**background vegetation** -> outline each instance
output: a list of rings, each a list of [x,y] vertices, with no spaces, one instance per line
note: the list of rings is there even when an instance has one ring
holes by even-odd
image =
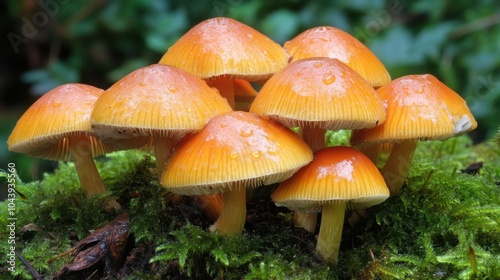
[[[1,3],[1,26],[3,35],[0,66],[0,167],[11,161],[16,161],[23,179],[39,178],[44,170],[52,168],[54,164],[8,153],[5,142],[16,121],[28,106],[42,94],[60,84],[71,82],[81,82],[105,88],[136,68],[157,62],[170,45],[195,24],[207,18],[218,16],[232,17],[259,30],[281,44],[306,29],[321,25],[330,25],[348,31],[369,46],[387,67],[393,78],[412,73],[432,73],[464,97],[479,122],[479,127],[472,135],[476,142],[491,138],[500,123],[496,110],[500,105],[500,57],[498,53],[500,45],[500,6],[495,0],[423,1],[400,0],[312,1],[282,0],[277,1],[249,0],[173,1],[149,0],[120,1],[116,0],[70,1],[64,0],[8,0]]]

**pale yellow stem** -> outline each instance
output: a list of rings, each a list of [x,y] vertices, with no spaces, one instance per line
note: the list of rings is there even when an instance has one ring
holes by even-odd
[[[308,127],[306,126],[301,129],[302,133],[302,137],[304,141],[308,144],[312,151],[315,152],[325,147],[325,137],[326,129],[317,128],[313,127]],[[303,228],[309,232],[314,232],[315,227],[317,222],[317,213],[308,213],[301,211],[295,211],[293,218],[294,223],[295,227]]]
[[[411,164],[414,152],[417,144],[417,140],[412,140],[400,143],[394,145],[390,154],[381,172],[390,191],[391,195],[394,195],[398,193],[407,177]]]
[[[223,198],[223,207],[222,212],[215,224],[211,226],[210,230],[213,232],[216,231],[223,235],[241,235],[243,230],[244,225],[246,220],[246,192],[245,187],[234,186],[233,189],[222,194]]]
[[[345,212],[345,202],[338,202],[323,205],[321,223],[316,247],[316,251],[321,255],[325,262],[336,264],[338,261],[339,252],[342,234]]]
[[[99,174],[93,159],[92,150],[91,144],[88,136],[80,136],[82,137],[69,138],[69,142],[70,156],[75,165],[76,170],[79,177],[82,189],[86,197],[90,197],[99,194],[104,193],[106,190],[103,182]]]
[[[221,96],[226,99],[228,103],[234,111],[235,107],[235,103],[234,90],[233,80],[230,77],[224,76],[220,76],[218,77],[206,80],[206,82],[210,87],[214,87],[218,89]]]
[[[310,212],[296,211],[295,210],[293,217],[294,226],[300,228],[302,228],[309,232],[313,233],[315,230],[317,222],[317,213],[313,212],[309,213]]]
[[[156,160],[157,175],[160,181],[167,159],[170,153],[173,148],[179,140],[174,138],[166,137],[154,136],[153,139],[154,152]]]

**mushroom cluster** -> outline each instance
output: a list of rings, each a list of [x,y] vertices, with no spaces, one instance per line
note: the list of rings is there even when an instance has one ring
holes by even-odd
[[[154,152],[159,183],[171,193],[200,196],[216,222],[210,229],[225,236],[243,233],[246,216],[247,188],[278,184],[270,198],[279,206],[285,206],[294,211],[294,224],[315,233],[318,211],[322,215],[316,250],[326,262],[337,263],[346,209],[370,207],[399,192],[405,181],[417,140],[443,139],[473,130],[477,124],[462,98],[431,75],[408,75],[392,81],[385,67],[369,49],[350,34],[330,26],[315,27],[305,31],[281,46],[260,32],[233,19],[220,17],[206,20],[195,26],[170,47],[158,63],[135,70],[105,90],[82,84],[65,84],[47,93],[30,107],[18,122],[7,142],[11,151],[54,160],[74,160],[84,194],[89,197],[106,191],[92,158],[116,150],[146,147]],[[325,147],[325,131],[342,129],[353,130],[352,146]],[[382,146],[393,150],[381,171],[376,167],[378,152]],[[258,93],[251,82],[264,83]]]

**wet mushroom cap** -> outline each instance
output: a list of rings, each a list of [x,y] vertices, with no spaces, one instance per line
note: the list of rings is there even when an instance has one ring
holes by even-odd
[[[322,129],[352,129],[371,128],[385,121],[385,111],[382,103],[375,91],[360,75],[337,59],[322,57],[324,58],[310,58],[293,62],[277,73],[265,83],[252,104],[250,112],[276,120],[288,127],[300,126],[301,127],[310,126]]]
[[[59,86],[48,92],[41,97],[27,109],[18,121],[7,141],[8,146],[10,151],[21,153],[36,157],[53,160],[68,160],[70,156],[68,138],[88,136],[90,145],[82,148],[89,150],[93,156],[102,155],[117,149],[111,144],[105,144],[96,138],[90,123],[90,114],[95,102],[102,94],[103,90],[89,85],[73,83]]]
[[[344,201],[351,208],[366,208],[381,203],[389,197],[389,192],[382,176],[377,168],[364,154],[353,148],[340,146],[323,148],[314,154],[314,159],[307,165],[298,170],[292,177],[281,183],[272,194],[271,199],[279,206],[284,206],[292,210],[320,211],[322,205]]]
[[[465,100],[431,74],[411,75],[401,77],[378,89],[377,92],[386,106],[387,117],[385,122],[379,126],[371,129],[355,131],[351,139],[351,143],[361,146],[385,142],[399,143],[408,140],[416,139],[421,140],[442,140],[471,131],[477,127],[477,123],[466,104]]]
[[[173,45],[168,50],[158,63],[171,65],[181,68],[203,79],[219,76],[230,76],[251,81],[264,80],[288,64],[288,56],[281,46],[251,27],[230,18],[218,17],[203,21],[192,28]]]
[[[92,125],[102,138],[128,138],[144,136],[181,137],[186,134],[199,130],[214,116],[232,110],[227,103],[218,93],[215,89],[211,88],[201,79],[183,70],[173,66],[155,64],[133,71],[107,89],[96,103],[91,118]]]
[[[212,118],[203,129],[196,133],[186,136],[176,147],[169,161],[161,179],[161,184],[174,193],[190,195],[218,193],[227,191],[234,187],[254,187],[262,184],[266,185],[282,181],[291,176],[296,170],[309,162],[312,158],[312,153],[309,147],[292,131],[273,121],[266,120],[254,114],[243,112],[230,112]]]
[[[312,57],[328,57],[338,59],[347,65],[358,73],[374,87],[382,86],[391,80],[390,76],[384,65],[366,46],[353,36],[348,33],[336,28],[328,26],[322,26],[309,29],[303,32],[284,44],[284,48],[291,57],[291,62]]]

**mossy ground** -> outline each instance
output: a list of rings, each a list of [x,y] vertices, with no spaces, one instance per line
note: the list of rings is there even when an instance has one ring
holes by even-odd
[[[154,173],[154,159],[139,151],[119,152],[97,160],[98,168],[110,192],[86,201],[80,189],[77,176],[72,163],[61,163],[53,174],[46,174],[41,181],[17,182],[17,188],[26,198],[16,197],[16,249],[44,278],[49,279],[66,263],[72,261],[71,256],[63,257],[49,263],[49,259],[69,249],[93,230],[105,224],[125,210],[131,217],[130,239],[123,264],[112,276],[127,279],[382,279],[500,279],[500,144],[493,141],[474,146],[466,135],[443,142],[425,142],[419,144],[407,182],[400,194],[379,205],[368,210],[355,225],[346,220],[338,265],[326,265],[314,254],[315,236],[292,226],[290,211],[275,207],[268,197],[275,186],[264,186],[253,191],[248,204],[248,215],[244,234],[240,237],[224,237],[206,231],[211,222],[192,198],[172,196],[160,187]],[[19,279],[31,279],[31,275],[19,260],[14,273],[7,272],[5,250],[1,250],[0,274],[14,276]],[[107,211],[105,200],[112,196],[123,206],[120,211]],[[468,165],[479,161],[485,162],[477,175],[462,172]],[[7,248],[8,230],[3,225],[0,229],[0,248]],[[0,205],[0,222],[7,225],[7,204],[3,201]],[[35,224],[39,229],[29,230],[27,224]],[[340,139],[345,136],[329,135]]]

